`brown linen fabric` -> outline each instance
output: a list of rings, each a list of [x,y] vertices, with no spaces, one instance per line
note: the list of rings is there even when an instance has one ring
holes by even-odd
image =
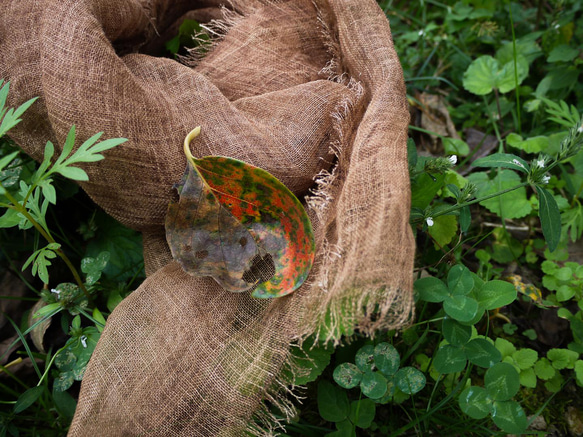
[[[373,0],[233,0],[221,9],[221,0],[3,0],[0,21],[0,77],[10,81],[12,106],[35,96],[41,96],[11,133],[16,142],[35,159],[40,159],[47,139],[61,146],[71,125],[76,124],[78,143],[101,130],[108,137],[126,137],[129,141],[107,152],[105,160],[84,166],[91,180],[81,185],[94,201],[122,223],[143,232],[147,280],[112,312],[84,377],[70,436],[130,436],[135,435],[240,436],[245,428],[260,436],[273,421],[261,401],[266,399],[290,415],[292,411],[281,369],[290,362],[289,345],[312,333],[337,343],[342,333],[355,328],[372,335],[375,330],[400,327],[411,318],[414,241],[408,223],[410,197],[406,153],[408,114],[402,71],[392,43],[388,21]],[[314,228],[317,247],[316,262],[306,284],[290,296],[266,301],[224,291],[212,279],[191,277],[172,261],[164,236],[165,211],[186,164],[182,149],[183,136],[199,124],[203,134],[192,143],[194,156],[221,155],[237,158],[270,171],[305,202]],[[206,22],[215,41],[209,53],[181,62],[159,56],[161,49],[185,16]],[[326,321],[328,329],[318,329]]]

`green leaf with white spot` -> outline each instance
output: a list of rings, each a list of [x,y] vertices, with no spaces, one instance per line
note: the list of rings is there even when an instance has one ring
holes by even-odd
[[[369,371],[375,369],[374,354],[374,346],[370,345],[365,345],[358,350],[355,357],[355,362],[357,367],[363,372]]]
[[[496,364],[487,370],[484,379],[485,387],[492,399],[499,401],[503,401],[511,399],[518,391],[520,386],[519,375],[515,368],[510,364],[502,362]]]
[[[526,430],[528,423],[527,417],[521,406],[515,401],[508,401],[494,401],[492,409],[492,419],[497,426],[502,430],[507,433],[519,435],[523,434]]]
[[[477,288],[475,295],[476,299],[481,306],[488,310],[493,310],[508,305],[516,300],[517,292],[513,284],[505,281],[497,280],[493,280],[484,283],[478,290]]]
[[[470,326],[464,325],[451,318],[447,317],[442,321],[442,332],[446,340],[453,346],[462,346],[466,344],[471,338],[472,330]]]
[[[435,302],[435,303],[444,301],[449,296],[449,291],[446,285],[440,279],[433,277],[424,277],[415,281],[414,288],[419,297],[419,299],[428,302]]]
[[[457,373],[462,371],[467,366],[467,359],[464,350],[459,347],[451,345],[440,346],[435,355],[433,365],[438,372],[444,374]]]
[[[471,386],[463,390],[458,399],[461,410],[466,414],[475,419],[482,419],[488,416],[491,412],[493,408],[493,401],[486,390],[481,387]]]
[[[468,268],[461,264],[459,264],[452,267],[448,273],[447,281],[449,290],[452,295],[468,295],[471,291],[474,285],[474,281],[471,273]]]
[[[464,348],[467,357],[469,361],[478,366],[485,368],[489,368],[501,361],[501,354],[491,342],[483,338],[475,338],[466,344]]]
[[[372,399],[377,399],[383,397],[386,393],[388,389],[388,381],[380,372],[366,371],[361,379],[360,386],[363,394],[368,397]]]
[[[343,363],[336,367],[333,373],[333,378],[336,383],[341,387],[346,389],[350,389],[355,387],[359,385],[362,378],[363,373],[355,364],[349,363]]]
[[[400,356],[396,348],[393,345],[383,342],[376,345],[373,352],[375,367],[386,376],[390,376],[395,374],[399,368],[400,362]]]
[[[469,322],[475,317],[478,312],[479,306],[477,301],[471,297],[462,295],[457,295],[446,298],[444,302],[443,307],[447,315],[461,322]]]
[[[424,374],[416,368],[408,366],[400,369],[394,376],[394,380],[396,385],[403,393],[411,395],[411,394],[415,394],[422,390],[425,386],[426,382],[426,378]]]

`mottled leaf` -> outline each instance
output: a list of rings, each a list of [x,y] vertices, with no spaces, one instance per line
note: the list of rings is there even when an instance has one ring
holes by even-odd
[[[235,292],[254,290],[252,296],[260,298],[279,297],[291,293],[304,282],[312,266],[315,248],[311,224],[303,207],[296,197],[278,180],[266,171],[241,161],[225,157],[211,156],[198,159],[191,156],[188,143],[201,131],[197,127],[186,137],[184,147],[189,162],[183,179],[176,187],[180,196],[179,201],[170,204],[166,221],[166,236],[173,255],[186,272],[198,276],[211,276],[228,291]]]
[[[397,387],[404,393],[409,394],[414,394],[418,392],[424,388],[426,383],[426,378],[424,374],[416,368],[408,366],[401,369],[397,372],[394,379],[395,379]]]

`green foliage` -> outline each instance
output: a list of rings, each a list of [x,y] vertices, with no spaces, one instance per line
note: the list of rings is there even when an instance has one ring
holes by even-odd
[[[10,84],[0,82],[0,237],[2,241],[0,259],[3,272],[10,270],[16,275],[30,268],[32,280],[26,283],[30,291],[26,299],[38,301],[28,320],[25,316],[19,326],[11,320],[17,339],[5,342],[7,352],[15,348],[15,356],[23,356],[32,363],[37,379],[24,381],[8,371],[2,385],[2,405],[9,406],[10,410],[0,409],[0,432],[4,435],[21,435],[26,434],[61,435],[65,433],[76,409],[76,399],[67,391],[78,392],[76,381],[80,381],[103,328],[109,311],[97,309],[96,302],[102,305],[117,291],[120,298],[119,287],[129,287],[134,279],[141,277],[142,264],[141,243],[134,231],[125,230],[129,243],[111,252],[99,251],[93,256],[83,256],[85,245],[75,241],[75,232],[63,232],[60,224],[63,215],[71,216],[71,210],[66,207],[66,215],[56,205],[68,199],[76,190],[72,184],[67,187],[64,178],[80,181],[88,181],[88,174],[77,165],[92,163],[104,159],[103,152],[123,143],[126,139],[109,139],[98,142],[102,133],[92,136],[75,149],[75,127],[71,128],[59,156],[55,157],[55,147],[51,142],[46,143],[43,161],[38,165],[20,153],[4,135],[19,122],[25,111],[36,99],[31,100],[16,109],[4,108]],[[100,224],[93,226],[93,235],[87,235],[89,245],[97,249],[118,243],[96,243],[98,232],[103,229]],[[108,277],[109,261],[118,261],[119,277]],[[43,336],[52,323],[52,329],[62,327],[62,334]],[[27,333],[31,335],[38,352],[34,351],[26,338]],[[119,252],[131,246],[136,254]],[[84,273],[84,281],[75,265]],[[129,264],[128,259],[135,263],[135,267]],[[11,362],[1,369],[6,371]]]
[[[486,371],[484,378],[484,388],[475,386],[468,387],[459,395],[459,404],[462,411],[475,419],[482,419],[490,415],[495,424],[507,433],[522,434],[527,428],[527,417],[521,406],[516,402],[511,400],[519,391],[519,376],[514,367],[506,363],[497,363]]]
[[[328,338],[331,331],[346,338],[336,349],[310,338],[291,350],[296,367],[286,375],[298,385],[307,384],[308,397],[300,407],[299,421],[286,427],[291,436],[422,435],[488,435],[529,433],[527,418],[542,414],[562,435],[570,432],[561,415],[583,384],[583,268],[573,249],[583,236],[583,128],[583,84],[580,80],[583,19],[579,3],[569,0],[539,11],[534,3],[474,2],[378,2],[389,17],[396,50],[400,57],[414,117],[407,146],[411,179],[411,225],[416,237],[415,321],[403,332],[378,332],[373,340],[359,335],[352,321],[326,316],[318,338]],[[141,238],[98,211],[78,224],[81,243],[66,241],[75,231],[57,232],[53,216],[67,197],[59,187],[63,176],[83,181],[88,175],[77,165],[99,158],[103,144],[95,136],[75,150],[73,128],[57,158],[53,144],[46,144],[44,161],[38,166],[15,149],[5,137],[0,142],[0,227],[1,235],[24,235],[21,241],[1,246],[36,275],[34,284],[53,283],[39,295],[45,304],[31,321],[14,327],[23,348],[18,352],[37,359],[39,374],[24,387],[14,380],[3,395],[2,432],[7,435],[28,435],[28,417],[35,417],[64,434],[76,407],[73,394],[107,316],[142,276]],[[443,96],[447,133],[430,132],[416,121],[428,115],[417,103],[422,93]],[[46,353],[34,352],[24,337],[48,319],[59,322],[65,338]],[[167,46],[169,53],[181,55],[201,42],[199,24],[187,19]],[[4,109],[9,86],[0,82],[0,137],[15,125],[34,99],[15,109]],[[80,274],[62,277],[63,255],[71,257],[71,266],[80,265]],[[427,148],[427,135],[434,134],[437,144]]]

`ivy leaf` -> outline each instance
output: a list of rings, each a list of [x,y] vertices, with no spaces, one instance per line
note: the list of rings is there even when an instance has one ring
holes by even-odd
[[[232,292],[253,291],[252,296],[259,298],[268,298],[284,296],[294,291],[304,282],[311,268],[315,250],[315,245],[310,221],[299,200],[278,180],[266,171],[241,161],[225,157],[211,156],[198,159],[193,157],[189,148],[189,142],[201,132],[198,126],[186,136],[184,148],[188,161],[187,169],[182,181],[176,187],[180,197],[177,202],[170,203],[166,221],[166,237],[174,258],[186,272],[198,276],[211,276],[225,289]]]

